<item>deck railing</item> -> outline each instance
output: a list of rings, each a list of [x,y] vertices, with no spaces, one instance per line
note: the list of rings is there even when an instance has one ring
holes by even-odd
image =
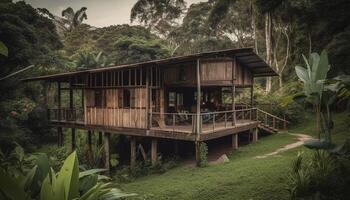
[[[254,120],[254,116],[256,116],[256,108],[246,108],[248,109],[232,110],[225,111],[209,112],[201,113],[199,117],[200,123],[200,127],[202,133],[213,132],[218,130],[236,126],[237,122],[241,123],[248,120]],[[162,130],[172,132],[196,133],[197,113],[164,113],[154,112],[150,114],[150,129]]]
[[[82,109],[77,109],[63,108],[59,109],[55,108],[51,108],[53,109],[48,109],[47,114],[48,112],[48,120],[51,121],[59,121],[80,122],[84,122],[84,110]]]
[[[256,119],[262,123],[260,124],[268,128],[270,128],[276,130],[283,129],[287,129],[287,126],[290,122],[286,120],[269,113],[258,108],[256,108]]]

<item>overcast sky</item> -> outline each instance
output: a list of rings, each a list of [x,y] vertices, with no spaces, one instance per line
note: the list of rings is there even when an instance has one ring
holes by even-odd
[[[87,12],[88,20],[85,21],[85,23],[98,27],[102,27],[112,25],[130,23],[130,11],[132,7],[137,0],[24,0],[36,8],[46,8],[52,13],[56,15],[61,16],[61,11],[70,6],[76,11],[82,7],[87,7]],[[201,2],[207,0],[186,0],[188,6],[193,3]]]

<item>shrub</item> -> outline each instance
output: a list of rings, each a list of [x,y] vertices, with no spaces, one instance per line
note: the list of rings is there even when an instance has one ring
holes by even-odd
[[[20,170],[19,173],[11,173],[13,168],[14,168],[23,169],[22,164],[24,153],[20,147],[16,147],[14,154],[10,157],[3,157],[1,163],[11,163],[14,157],[17,161],[12,164],[20,166],[11,166],[12,168],[10,171],[5,165],[0,165],[0,199],[40,199],[44,200],[51,199],[63,200],[82,199],[89,199],[93,200],[102,199],[118,199],[135,195],[133,194],[126,194],[117,189],[115,184],[110,183],[108,177],[99,175],[97,174],[106,170],[102,169],[95,169],[79,172],[79,164],[76,152],[71,153],[65,160],[59,172],[56,174],[54,170],[50,167],[49,160],[45,154],[41,154],[33,155],[35,166],[27,170]]]
[[[304,155],[298,154],[298,157],[293,162],[291,171],[289,174],[289,180],[287,185],[287,189],[291,195],[291,199],[348,199],[349,193],[348,186],[350,182],[350,158],[348,153],[344,154],[345,151],[333,151],[336,152],[342,152],[341,154],[337,153],[332,153],[325,150],[316,150],[311,153],[311,155]]]
[[[201,142],[200,145],[200,162],[201,160],[200,165],[202,167],[204,167],[208,165],[207,154],[208,156],[208,148],[205,142]]]

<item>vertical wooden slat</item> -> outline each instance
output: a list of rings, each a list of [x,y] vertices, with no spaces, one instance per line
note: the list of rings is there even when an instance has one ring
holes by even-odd
[[[201,131],[200,129],[201,125],[200,123],[201,123],[200,117],[201,113],[201,87],[200,66],[200,61],[198,57],[197,62],[197,67],[196,71],[197,77],[197,101],[196,118],[197,116],[196,125],[196,131],[197,135],[196,140],[199,140],[200,135]]]
[[[235,126],[236,124],[236,115],[235,100],[236,84],[235,82],[236,78],[236,69],[237,67],[236,58],[234,58],[232,66],[232,86],[231,90],[232,89],[231,93],[232,97],[231,96],[232,100],[232,106],[233,114],[232,119],[233,117],[233,124],[231,125]]]

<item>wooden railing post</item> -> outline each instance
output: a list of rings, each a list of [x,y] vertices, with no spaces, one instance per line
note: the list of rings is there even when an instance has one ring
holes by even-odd
[[[283,117],[284,117],[283,127],[284,125],[284,130],[288,129],[287,128],[286,118],[285,113]]]
[[[215,130],[215,114],[213,114],[213,133]]]
[[[227,126],[227,113],[225,111],[224,115],[225,125],[225,129]]]
[[[273,128],[275,128],[275,125],[276,121],[275,123],[276,118],[274,116],[273,118]]]
[[[175,132],[175,127],[176,123],[175,119],[176,121],[175,114],[172,114],[173,126],[173,132]]]

